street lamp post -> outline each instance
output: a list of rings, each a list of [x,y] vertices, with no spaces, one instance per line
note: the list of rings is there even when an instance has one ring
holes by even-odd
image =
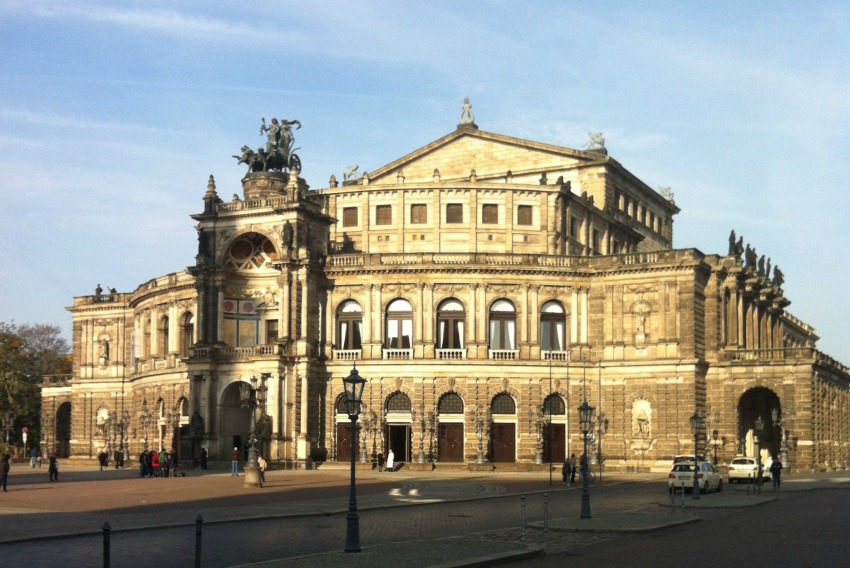
[[[150,414],[147,407],[147,401],[143,400],[142,406],[142,410],[140,414],[140,425],[141,425],[144,443],[144,450],[147,451],[148,449],[148,428],[150,421]]]
[[[250,385],[244,385],[241,394],[243,408],[249,409],[250,415],[250,423],[248,460],[244,469],[245,473],[243,487],[262,487],[258,457],[256,429],[256,411],[258,407],[265,414],[267,390],[267,383],[271,373],[261,373],[259,378],[255,375],[250,378]]]
[[[588,479],[588,469],[587,438],[593,426],[595,407],[589,406],[585,399],[580,407],[578,407],[580,427],[580,430],[583,437],[583,446],[584,452],[582,456],[581,463],[582,489],[580,519],[591,519]]]
[[[759,415],[754,422],[754,426],[755,434],[754,438],[755,450],[755,456],[757,467],[757,473],[756,486],[759,494],[761,493],[762,477],[763,468],[762,467],[760,443],[760,437],[764,428],[764,419]]]
[[[597,462],[599,466],[600,483],[602,481],[603,467],[603,460],[602,439],[604,434],[606,434],[609,426],[609,421],[604,412],[600,411],[597,422],[598,426],[597,433]]]
[[[702,422],[702,418],[696,410],[690,419],[691,425],[693,431],[695,444],[694,461],[694,473],[693,480],[692,499],[700,499],[698,474],[699,474],[698,452],[699,432]]]
[[[356,423],[361,410],[362,395],[366,380],[361,378],[355,366],[349,375],[343,379],[348,414],[351,421],[351,442],[349,511],[347,517],[347,524],[345,552],[361,552],[359,533],[359,515],[357,511],[355,467],[356,439]]]
[[[714,453],[714,460],[715,466],[717,463],[717,446],[718,442],[719,432],[717,429],[714,429],[712,433],[713,443],[714,449],[713,447]]]

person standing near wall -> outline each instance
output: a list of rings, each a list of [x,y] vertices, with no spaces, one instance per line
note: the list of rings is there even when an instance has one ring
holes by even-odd
[[[7,483],[8,477],[10,470],[10,455],[7,453],[0,458],[0,485],[5,493],[7,490]]]
[[[239,452],[238,448],[234,447],[231,453],[231,476],[238,476]]]

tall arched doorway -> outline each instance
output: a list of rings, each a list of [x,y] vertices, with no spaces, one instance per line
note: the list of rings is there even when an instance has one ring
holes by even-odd
[[[53,451],[58,458],[68,458],[70,454],[71,426],[71,402],[63,402],[57,410],[55,420],[55,426],[54,447]]]
[[[775,392],[765,387],[755,387],[744,392],[738,401],[738,453],[743,455],[754,456],[757,441],[762,460],[766,464],[768,458],[779,456],[781,444],[781,432],[778,422],[782,412],[779,399]],[[760,433],[757,428],[758,424],[762,426]]]
[[[386,429],[385,438],[387,445],[386,452],[393,451],[395,463],[410,462],[411,450],[411,428],[412,420],[410,399],[404,392],[396,392],[387,397],[386,408]]]
[[[464,462],[464,402],[456,392],[449,392],[441,397],[437,407],[439,424],[438,425],[438,461],[443,462]]]
[[[250,428],[250,411],[242,406],[241,395],[243,381],[236,381],[228,386],[223,393],[221,403],[221,411],[219,449],[219,456],[225,457],[229,455],[232,448],[238,448],[243,459],[247,459],[247,444]]]
[[[352,434],[352,425],[348,413],[346,396],[343,394],[338,396],[335,405],[335,421],[336,425],[335,434],[335,453],[336,461],[341,462],[350,462],[352,450],[352,436],[355,437],[354,457],[355,461],[359,461],[360,451],[359,435],[361,428],[361,422],[357,421],[355,430]]]
[[[543,409],[544,426],[543,431],[543,462],[548,463],[563,463],[566,457],[566,406],[563,398],[557,394],[551,394],[544,400]]]
[[[490,444],[490,453],[493,462],[502,463],[514,463],[516,459],[516,404],[513,398],[507,393],[500,393],[491,400],[491,414],[492,418]]]

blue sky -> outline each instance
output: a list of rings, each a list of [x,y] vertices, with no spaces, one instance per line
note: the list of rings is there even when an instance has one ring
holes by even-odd
[[[369,172],[452,131],[457,126],[463,97],[469,97],[480,129],[575,148],[585,147],[588,131],[604,132],[610,155],[654,188],[670,187],[682,212],[675,218],[674,247],[725,254],[730,228],[783,269],[790,312],[818,330],[821,351],[850,364],[847,271],[839,266],[850,254],[843,214],[850,208],[850,6],[845,2],[579,2],[444,2],[334,2],[234,3],[233,9],[206,2],[0,1],[0,321],[57,324],[70,337],[70,315],[64,309],[76,295],[92,294],[96,284],[129,292],[146,280],[193,265],[197,241],[190,214],[200,212],[208,176],[214,174],[221,196],[238,192],[244,169],[231,157],[244,144],[260,146],[259,118],[284,117],[303,122],[295,137],[308,183],[320,189],[352,163]]]

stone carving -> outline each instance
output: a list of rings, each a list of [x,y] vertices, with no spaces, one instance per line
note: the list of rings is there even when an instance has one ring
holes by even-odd
[[[765,256],[763,255],[759,258],[758,262],[757,273],[759,277],[765,277]]]
[[[757,255],[755,249],[751,247],[747,243],[745,251],[745,268],[755,271],[757,263]]]
[[[728,249],[728,256],[734,256],[736,249],[736,234],[733,228],[730,233],[728,240],[729,244]]]
[[[605,149],[605,139],[603,133],[599,132],[588,132],[588,136],[589,140],[585,147],[585,148],[590,149]]]
[[[234,155],[238,163],[245,163],[248,167],[247,173],[265,171],[282,171],[288,169],[296,173],[301,172],[301,160],[294,152],[298,148],[293,148],[294,140],[291,127],[295,125],[299,130],[302,124],[297,120],[290,121],[283,119],[272,118],[271,125],[267,125],[263,117],[260,129],[260,134],[267,134],[267,140],[265,148],[259,148],[255,151],[245,144],[241,147],[241,155]]]
[[[282,244],[287,248],[292,248],[293,244],[293,229],[291,224],[288,219],[284,224],[281,234]]]
[[[458,126],[475,126],[474,115],[471,109],[472,106],[468,98],[464,98],[461,115]]]
[[[347,181],[352,180],[356,177],[356,173],[359,167],[356,163],[347,167],[342,180]]]
[[[773,278],[772,282],[775,287],[781,287],[784,282],[784,276],[778,265],[773,269]]]
[[[635,401],[632,406],[633,425],[632,432],[633,438],[637,438],[646,439],[651,438],[651,415],[652,411],[650,403],[647,400],[641,399]]]
[[[106,337],[102,337],[99,341],[98,351],[99,359],[99,365],[104,366],[108,363],[110,354],[110,347],[109,342]]]

